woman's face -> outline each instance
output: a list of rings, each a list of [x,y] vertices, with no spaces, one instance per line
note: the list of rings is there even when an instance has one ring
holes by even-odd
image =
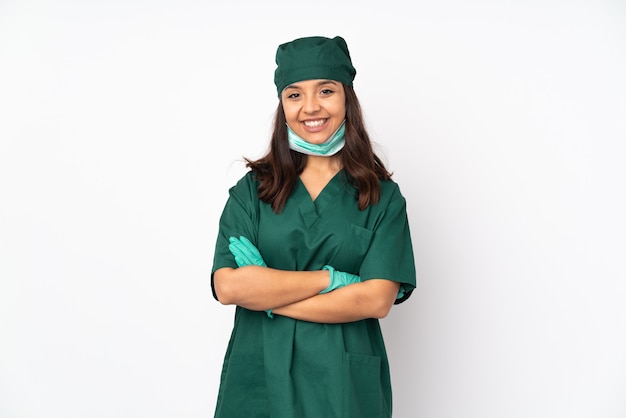
[[[345,91],[342,83],[330,80],[305,80],[287,86],[281,94],[281,98],[287,123],[292,130],[303,139],[312,144],[321,144],[328,140],[333,133],[339,128],[346,116]]]

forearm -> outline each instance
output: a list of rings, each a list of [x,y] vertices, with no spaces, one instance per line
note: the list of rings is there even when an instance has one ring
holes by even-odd
[[[305,321],[323,323],[339,323],[352,322],[368,318],[384,318],[392,307],[399,288],[399,283],[380,279],[374,279],[344,287],[325,294],[314,296],[288,305],[273,309],[273,313]]]
[[[216,293],[220,302],[224,304],[234,304],[252,310],[265,310],[298,302],[318,294],[329,285],[330,277],[328,271],[323,270],[317,271],[287,271],[255,266],[246,266],[235,269],[229,268],[218,269],[214,274],[214,284]]]

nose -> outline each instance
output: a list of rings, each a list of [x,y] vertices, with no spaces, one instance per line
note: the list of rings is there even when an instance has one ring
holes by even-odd
[[[303,111],[306,113],[310,114],[315,113],[320,110],[320,105],[318,101],[318,98],[314,95],[307,94],[304,99],[303,107]]]

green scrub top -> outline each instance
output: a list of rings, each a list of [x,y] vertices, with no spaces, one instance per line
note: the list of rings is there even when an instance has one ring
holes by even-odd
[[[374,319],[338,324],[313,323],[276,315],[271,319],[262,311],[252,311],[238,306],[235,311],[234,326],[225,356],[217,402],[215,418],[379,418],[391,417],[392,400],[389,366],[379,321]],[[246,236],[256,245],[269,267],[284,270],[301,271],[320,270],[326,263],[338,270],[357,274],[364,280],[379,278],[400,282],[405,294],[397,303],[407,300],[416,285],[414,259],[404,199],[395,181],[381,181],[381,196],[378,204],[359,211],[356,190],[348,183],[345,171],[340,171],[313,201],[303,184],[299,179],[281,214],[274,213],[271,207],[257,198],[257,182],[252,172],[247,173],[229,192],[229,198],[221,216],[212,272],[223,267],[237,268],[237,264],[228,248],[228,237]]]

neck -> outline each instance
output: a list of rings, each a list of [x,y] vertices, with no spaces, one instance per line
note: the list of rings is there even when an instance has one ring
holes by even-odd
[[[342,166],[341,162],[341,158],[338,154],[331,157],[308,155],[304,170],[309,171],[336,173],[341,170]]]

